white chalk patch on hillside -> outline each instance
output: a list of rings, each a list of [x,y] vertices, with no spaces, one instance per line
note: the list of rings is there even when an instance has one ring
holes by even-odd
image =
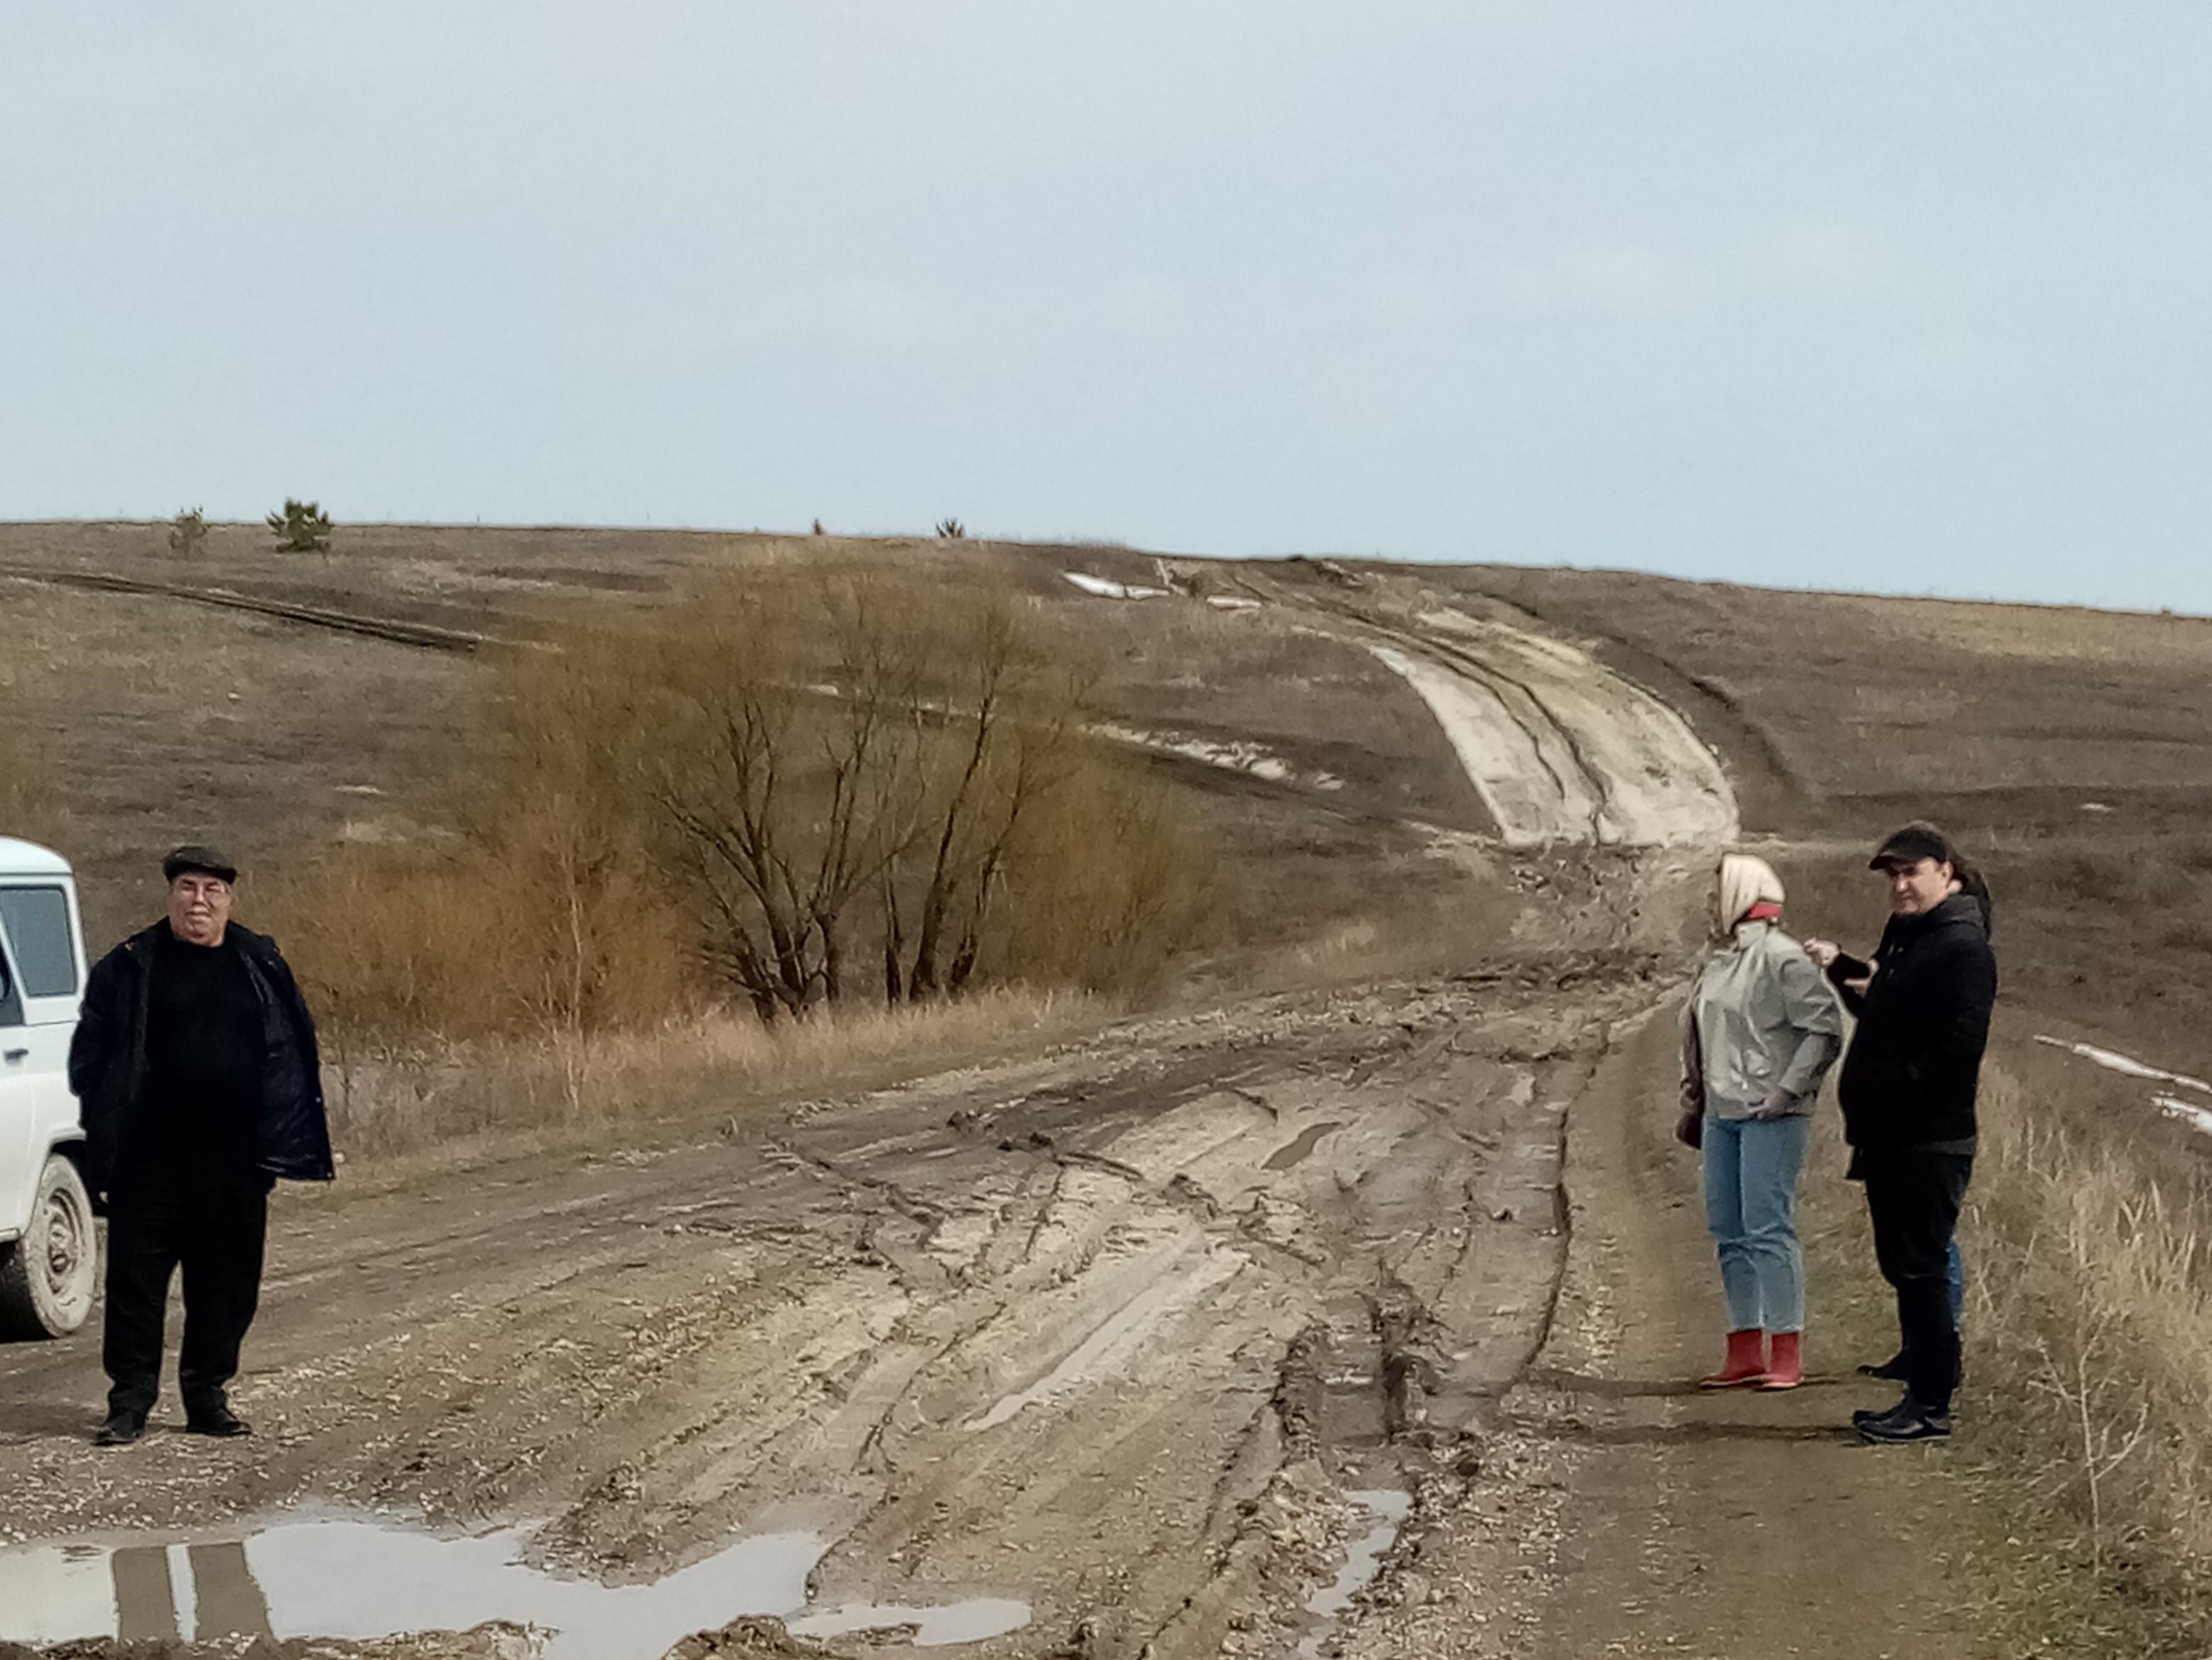
[[[2212,1134],[2212,1110],[2169,1096],[2159,1095],[2153,1098],[2154,1103],[2164,1115],[2183,1122],[2199,1132]]]
[[[1280,757],[1255,742],[1209,739],[1170,731],[1152,731],[1111,723],[1097,723],[1086,729],[1094,735],[1157,752],[1175,754],[1226,770],[1246,774],[1272,781],[1303,783],[1324,791],[1341,790],[1345,781],[1323,770],[1302,774]]]
[[[2061,1049],[2109,1070],[2124,1075],[2150,1081],[2169,1084],[2212,1095],[2212,1082],[2160,1068],[2122,1054],[2084,1043],[2072,1042],[2039,1034],[2034,1038],[2037,1043]]]
[[[1167,597],[1169,593],[1167,589],[1127,584],[1085,573],[1069,571],[1061,573],[1065,580],[1084,592],[1097,597],[1128,600]]]

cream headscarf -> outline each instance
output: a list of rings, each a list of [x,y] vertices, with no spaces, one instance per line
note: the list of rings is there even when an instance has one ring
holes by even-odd
[[[1756,856],[1730,852],[1723,855],[1718,869],[1717,890],[1717,917],[1722,934],[1729,933],[1754,905],[1762,902],[1781,904],[1786,897],[1783,883],[1770,865]]]

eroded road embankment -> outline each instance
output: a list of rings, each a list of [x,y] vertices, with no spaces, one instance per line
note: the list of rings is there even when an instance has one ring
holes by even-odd
[[[1735,838],[1740,826],[1735,794],[1718,757],[1673,706],[1604,666],[1578,646],[1434,599],[1411,576],[1370,577],[1358,594],[1324,595],[1255,575],[1243,585],[1306,619],[1308,626],[1369,651],[1402,678],[1431,710],[1507,847],[1575,842],[1603,846],[1717,848]]]
[[[1530,958],[1449,982],[1297,998],[1132,1027],[1049,1058],[807,1110],[724,1140],[601,1158],[514,1160],[427,1186],[284,1197],[267,1304],[239,1401],[262,1435],[220,1448],[167,1432],[119,1456],[84,1444],[101,1388],[94,1337],[0,1354],[0,1474],[12,1529],[33,1539],[192,1529],[304,1500],[381,1510],[437,1523],[542,1520],[535,1549],[600,1572],[651,1577],[749,1533],[802,1526],[836,1541],[815,1572],[820,1601],[928,1605],[983,1595],[1026,1600],[1035,1617],[1003,1650],[1045,1653],[1080,1629],[1083,1652],[1165,1657],[1291,1636],[1347,1521],[1338,1492],[1364,1484],[1366,1465],[1453,1436],[1523,1368],[1543,1334],[1563,1256],[1558,1182],[1564,1112],[1603,1056],[1607,1026],[1652,996],[1647,958]]]

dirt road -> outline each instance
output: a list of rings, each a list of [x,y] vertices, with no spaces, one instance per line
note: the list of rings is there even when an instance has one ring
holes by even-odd
[[[811,1615],[830,1641],[841,1608],[921,1642],[944,1609],[1013,1610],[979,1652],[1095,1657],[1484,1653],[1879,1653],[1856,1614],[1870,1596],[1968,1653],[1893,1512],[1896,1468],[1842,1462],[1840,1390],[1711,1403],[1680,1393],[1712,1323],[1707,1251],[1649,1106],[1668,1087],[1662,1002],[1699,896],[1707,838],[1734,826],[1725,777],[1692,733],[1571,662],[1547,682],[1530,665],[1545,649],[1464,617],[1419,626],[1336,608],[1322,623],[1527,696],[1514,719],[1558,787],[1525,809],[1486,789],[1513,842],[1549,831],[1599,842],[1688,843],[1674,852],[1559,852],[1530,869],[1509,939],[1470,942],[1462,976],[1286,996],[1126,1025],[1054,1053],[654,1142],[399,1171],[281,1200],[265,1308],[237,1403],[262,1432],[248,1444],[210,1445],[163,1428],[120,1455],[85,1444],[101,1390],[94,1337],[0,1353],[0,1526],[47,1554],[0,1550],[0,1586],[39,1584],[50,1605],[0,1596],[0,1638],[183,1634],[275,1558],[222,1554],[271,1515],[324,1508],[439,1528],[527,1523],[530,1561],[635,1584],[597,1653],[657,1655],[671,1598],[743,1537],[805,1541],[797,1590],[747,1606],[690,1595],[670,1634],[747,1612]],[[1328,1593],[1362,1535],[1380,1580]],[[327,1600],[279,1628],[342,1632]],[[1393,1492],[1419,1499],[1402,1537],[1389,1524]],[[395,1608],[423,1588],[392,1577],[373,1589]],[[412,1623],[532,1617],[503,1607]],[[490,1637],[424,1652],[508,1652]],[[724,1651],[785,1646],[764,1630]]]
[[[1995,1657],[2012,1651],[1984,1620],[1984,1593],[1962,1566],[1975,1545],[1951,1449],[1864,1449],[1844,1428],[1854,1407],[1888,1405],[1894,1389],[1857,1377],[1829,1322],[1837,1288],[1814,1282],[1807,1385],[1790,1395],[1700,1394],[1690,1381],[1717,1355],[1719,1300],[1698,1195],[1696,1160],[1674,1142],[1663,1099],[1674,1067],[1674,1009],[1664,1006],[1614,1029],[1607,1060],[1571,1112],[1565,1178],[1572,1235],[1556,1316],[1540,1356],[1484,1420],[1480,1471],[1428,1488],[1416,1530],[1392,1560],[1344,1651],[1353,1660],[1407,1660],[1439,1655],[1571,1660],[1594,1656],[1813,1657],[1845,1660],[1918,1653]],[[1839,1148],[1817,1142],[1806,1185],[1836,1182]]]
[[[9,1525],[33,1538],[193,1528],[306,1499],[461,1523],[542,1517],[538,1548],[598,1570],[657,1576],[743,1533],[802,1526],[837,1541],[817,1570],[818,1601],[921,1603],[996,1594],[1030,1603],[1030,1640],[1088,1626],[1099,1654],[1212,1654],[1234,1621],[1293,1617],[1343,1524],[1340,1489],[1401,1480],[1390,1444],[1431,1421],[1452,1432],[1520,1373],[1542,1335],[1565,1243],[1556,1197],[1564,1114],[1603,1055],[1605,1026],[1650,999],[1648,961],[1622,957],[1544,959],[1468,981],[1297,999],[1123,1030],[1062,1055],[829,1107],[700,1145],[495,1165],[440,1179],[284,1201],[277,1266],[240,1404],[264,1432],[240,1450],[161,1432],[122,1458],[82,1444],[100,1382],[90,1339],[0,1356]]]

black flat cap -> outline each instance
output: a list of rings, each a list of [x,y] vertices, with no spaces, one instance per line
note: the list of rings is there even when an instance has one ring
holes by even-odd
[[[1881,845],[1869,861],[1869,869],[1881,869],[1893,863],[1915,864],[1923,859],[1955,865],[1957,860],[1956,850],[1947,836],[1933,825],[1914,822],[1892,833]]]
[[[165,856],[161,867],[165,881],[173,882],[181,874],[194,873],[214,876],[228,884],[235,884],[238,871],[234,862],[220,850],[201,844],[185,844],[174,848]]]

